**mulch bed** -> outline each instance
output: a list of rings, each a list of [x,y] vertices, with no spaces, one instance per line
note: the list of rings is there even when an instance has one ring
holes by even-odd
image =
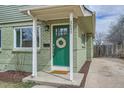
[[[9,70],[11,71],[1,72],[0,73],[0,79],[1,81],[12,82],[18,82],[22,81],[23,78],[26,77],[32,73],[20,71]]]
[[[92,61],[86,61],[85,63],[80,70],[79,73],[83,73],[84,75],[83,79],[81,83],[81,86],[80,87],[72,86],[65,85],[61,86],[58,87],[61,88],[84,88],[87,76],[91,62]]]
[[[81,87],[84,87],[85,85],[86,79],[89,69],[91,62],[92,61],[89,61],[85,62],[85,63],[80,70],[79,73],[83,73],[84,75],[84,77],[81,83]]]

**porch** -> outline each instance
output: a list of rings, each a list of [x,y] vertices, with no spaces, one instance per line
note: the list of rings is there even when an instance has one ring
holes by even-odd
[[[38,6],[36,7],[24,9],[21,9],[21,13],[22,12],[27,15],[31,17],[33,21],[33,30],[32,35],[33,33],[32,44],[32,76],[30,76],[24,79],[23,81],[33,81],[37,83],[62,84],[66,85],[64,84],[71,85],[80,86],[81,82],[82,78],[83,80],[83,75],[78,73],[74,73],[74,58],[73,54],[74,50],[73,45],[74,47],[74,40],[73,42],[74,36],[73,38],[74,28],[74,19],[78,20],[76,21],[80,20],[83,21],[83,19],[79,19],[85,16],[86,17],[91,17],[93,16],[92,13],[81,6]],[[55,49],[60,48],[64,50],[66,44],[66,47],[68,43],[68,51],[65,51],[68,53],[63,53],[61,52],[63,58],[60,59],[66,59],[67,59],[67,65],[64,64],[64,69],[66,67],[68,67],[66,70],[70,71],[69,72],[67,75],[53,74],[48,73],[47,71],[45,72],[42,71],[38,72],[37,65],[37,37],[36,39],[37,33],[36,34],[37,29],[38,21],[41,21],[46,23],[50,21],[58,20],[62,19],[61,20],[67,19],[68,20],[67,25],[68,23],[68,27],[63,28],[68,30],[64,32],[64,34],[59,36],[58,34],[55,34],[62,31],[59,31],[57,26],[57,31],[56,28],[53,32],[51,28],[51,31],[50,48],[50,52],[51,58],[50,56],[51,69],[49,70],[57,70],[52,67],[54,65],[58,67],[54,67],[58,70],[63,70],[63,64],[58,63],[61,61],[59,61],[59,57],[55,59],[54,52],[56,52]],[[68,34],[68,40],[65,41],[69,41],[67,43],[63,43],[64,42],[63,39],[59,41],[62,41],[62,44],[63,46],[62,47],[60,46],[58,47],[59,44],[56,42],[58,41],[57,39],[55,40],[51,37],[56,37],[51,34],[57,35],[55,36],[61,37],[67,34]],[[53,28],[53,22],[50,27]],[[55,64],[52,64],[56,62],[59,62]],[[82,24],[80,21],[79,22],[79,24]],[[91,29],[92,28],[91,24],[89,27],[89,29],[91,25]],[[66,54],[67,54],[67,56],[63,56]],[[66,61],[64,60],[63,62],[63,63]],[[53,41],[55,41],[55,44],[54,43]],[[60,30],[61,28],[61,27],[59,28]],[[56,33],[52,33],[55,32],[57,32]],[[65,33],[66,32],[68,32],[69,33]],[[84,23],[83,25],[85,26]],[[56,48],[54,47],[57,46]],[[60,54],[55,54],[58,55]],[[58,59],[57,61],[55,60]],[[48,25],[47,23],[46,25]],[[87,29],[86,31],[88,31]],[[59,25],[60,27],[60,24]],[[58,68],[59,66],[59,69]]]
[[[69,75],[70,77],[69,73],[67,74],[52,74],[48,71],[49,72],[45,71],[41,71],[37,73],[37,77],[32,77],[31,75],[23,79],[23,82],[30,82],[28,81],[33,82],[34,82],[38,84],[45,85],[53,86],[57,87],[63,85],[72,86],[79,87],[80,86],[83,79],[84,75],[83,73],[74,73],[73,76],[74,74],[73,81],[70,81],[69,79]]]

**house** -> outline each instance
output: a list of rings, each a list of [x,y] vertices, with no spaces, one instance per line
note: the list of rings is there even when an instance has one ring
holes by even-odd
[[[93,56],[93,39],[95,32],[95,13],[86,8],[85,6],[81,5],[62,5],[44,6],[40,5],[36,6],[30,5],[32,6],[22,5],[18,6],[14,5],[2,6],[1,4],[0,9],[0,70],[2,71],[13,70],[19,70],[23,71],[32,72],[32,76],[36,77],[37,76],[37,72],[43,70],[43,71],[58,70],[63,70],[70,71],[70,80],[73,80],[73,72],[78,72],[86,61],[91,61]]]
[[[113,55],[113,51],[114,53],[113,48],[113,43],[106,39],[102,39],[104,40],[100,40],[102,41],[98,43],[100,44],[96,43],[98,44],[94,44],[94,57],[112,57]]]

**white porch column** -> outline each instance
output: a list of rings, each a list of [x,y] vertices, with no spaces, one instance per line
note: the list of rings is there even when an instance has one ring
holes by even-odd
[[[70,49],[70,54],[69,52],[70,56],[70,79],[72,82],[73,78],[73,13],[70,13],[70,45],[69,43]]]
[[[32,75],[33,77],[37,77],[37,19],[35,18],[33,18],[33,27],[32,36],[33,34],[32,43],[32,50],[33,48],[32,57]]]

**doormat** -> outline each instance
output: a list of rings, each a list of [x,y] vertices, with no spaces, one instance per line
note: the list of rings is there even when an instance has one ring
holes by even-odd
[[[56,70],[54,70],[49,73],[56,74],[68,74],[69,71]]]

